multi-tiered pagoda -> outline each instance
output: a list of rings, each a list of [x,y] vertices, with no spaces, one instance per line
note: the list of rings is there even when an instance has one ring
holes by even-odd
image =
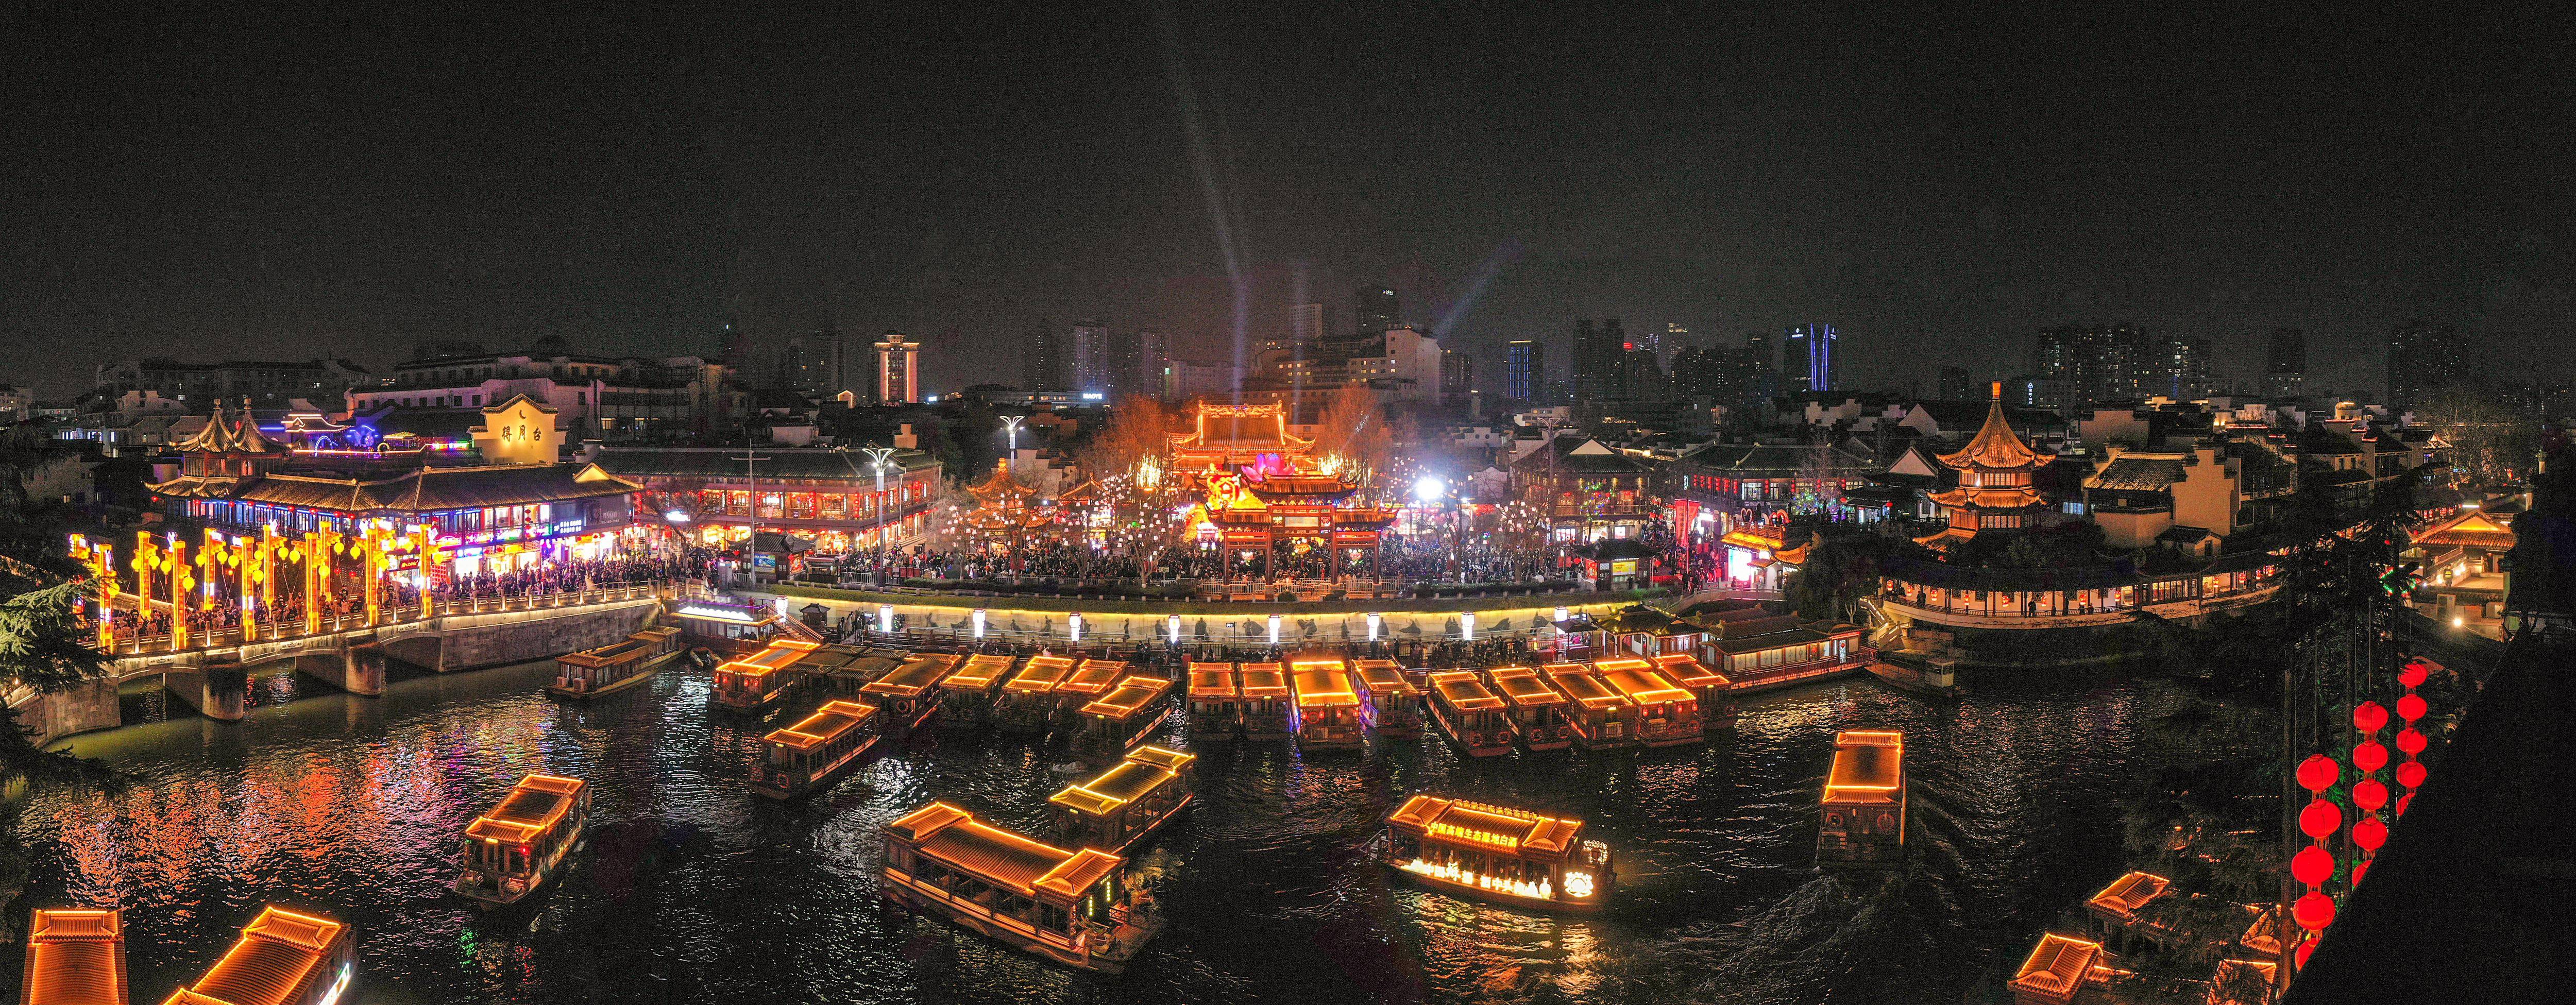
[[[2049,507],[2034,485],[2035,477],[2053,458],[2030,447],[2012,430],[1999,397],[1992,402],[1982,428],[1964,449],[1937,457],[1940,463],[1958,472],[1958,486],[1929,496],[1943,509],[1948,525],[1940,532],[1919,540],[1935,547],[1969,539],[1984,531],[2016,531],[2038,527]]]

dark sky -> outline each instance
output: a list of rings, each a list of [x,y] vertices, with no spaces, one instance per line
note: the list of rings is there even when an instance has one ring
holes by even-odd
[[[505,23],[478,14],[381,17],[353,6],[278,21],[212,4],[181,20],[23,4],[0,16],[0,380],[67,396],[104,360],[163,354],[194,360],[341,354],[383,368],[423,338],[477,338],[498,349],[560,332],[583,352],[705,353],[726,315],[772,346],[829,311],[850,329],[925,335],[933,389],[1017,376],[1023,333],[1040,315],[1166,327],[1185,356],[1231,353],[1239,283],[1253,339],[1281,328],[1301,286],[1338,305],[1358,282],[1396,283],[1413,318],[1478,348],[1543,335],[1560,361],[1573,318],[1621,316],[1632,331],[1678,320],[1701,341],[1812,320],[1842,326],[1854,383],[1903,385],[1953,361],[1989,377],[2019,369],[2039,324],[2125,320],[2216,341],[2225,375],[2251,375],[2271,326],[2308,330],[2316,385],[2377,389],[2386,328],[2414,314],[2459,324],[2501,371],[2565,380],[2576,366],[2571,327],[2571,83],[2561,24],[2513,14],[2467,24],[2439,8],[2362,24],[2331,8],[2261,17],[2053,5],[1945,12],[1912,3],[1626,17],[1571,5],[1117,5],[1022,18],[925,3],[907,20],[676,20],[584,13]]]

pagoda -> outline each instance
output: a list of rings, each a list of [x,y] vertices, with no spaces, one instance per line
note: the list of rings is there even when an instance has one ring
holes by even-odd
[[[998,460],[992,474],[982,482],[968,487],[967,491],[977,502],[976,508],[964,515],[959,521],[969,532],[985,542],[1015,545],[1030,531],[1041,529],[1051,522],[1051,517],[1032,503],[1038,494],[1036,490],[1017,483],[1010,473],[1007,459]]]
[[[2054,458],[2030,447],[2011,428],[1998,393],[1979,432],[1964,449],[1936,457],[1941,464],[1958,472],[1958,486],[1929,496],[1947,516],[1947,527],[1918,541],[1936,547],[1972,538],[1982,531],[2016,531],[2039,526],[2049,506],[2033,485],[2036,474]]]
[[[260,480],[289,455],[289,449],[264,437],[258,428],[245,397],[237,422],[229,417],[219,397],[204,428],[172,448],[182,456],[182,470],[176,478],[149,486],[157,494],[182,498],[230,498],[242,486]]]
[[[1361,486],[1336,458],[1315,458],[1314,441],[1289,433],[1285,407],[1278,404],[1226,405],[1199,404],[1191,430],[1170,436],[1167,467],[1185,488],[1205,494],[1188,516],[1189,529],[1201,542],[1221,544],[1229,550],[1260,554],[1265,576],[1272,568],[1272,554],[1278,546],[1330,546],[1341,558],[1373,562],[1385,528],[1396,519],[1393,510],[1356,503]]]

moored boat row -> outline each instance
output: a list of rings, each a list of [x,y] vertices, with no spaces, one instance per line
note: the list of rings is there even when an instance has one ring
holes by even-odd
[[[1590,751],[1634,746],[1661,747],[1700,742],[1705,737],[1701,698],[1679,680],[1703,684],[1714,676],[1685,654],[1654,661],[1631,656],[1588,663],[1551,664],[1538,669],[1522,666],[1436,672],[1429,676],[1432,721],[1459,750],[1473,757],[1499,756],[1517,745],[1534,752],[1578,746]]]

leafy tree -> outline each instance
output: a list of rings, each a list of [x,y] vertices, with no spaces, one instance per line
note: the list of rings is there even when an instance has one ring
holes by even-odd
[[[2452,465],[2476,485],[2501,486],[2526,478],[2532,471],[2539,447],[2540,425],[2485,388],[2454,383],[2435,390],[2414,409],[2418,423],[2432,427],[2452,446]]]

